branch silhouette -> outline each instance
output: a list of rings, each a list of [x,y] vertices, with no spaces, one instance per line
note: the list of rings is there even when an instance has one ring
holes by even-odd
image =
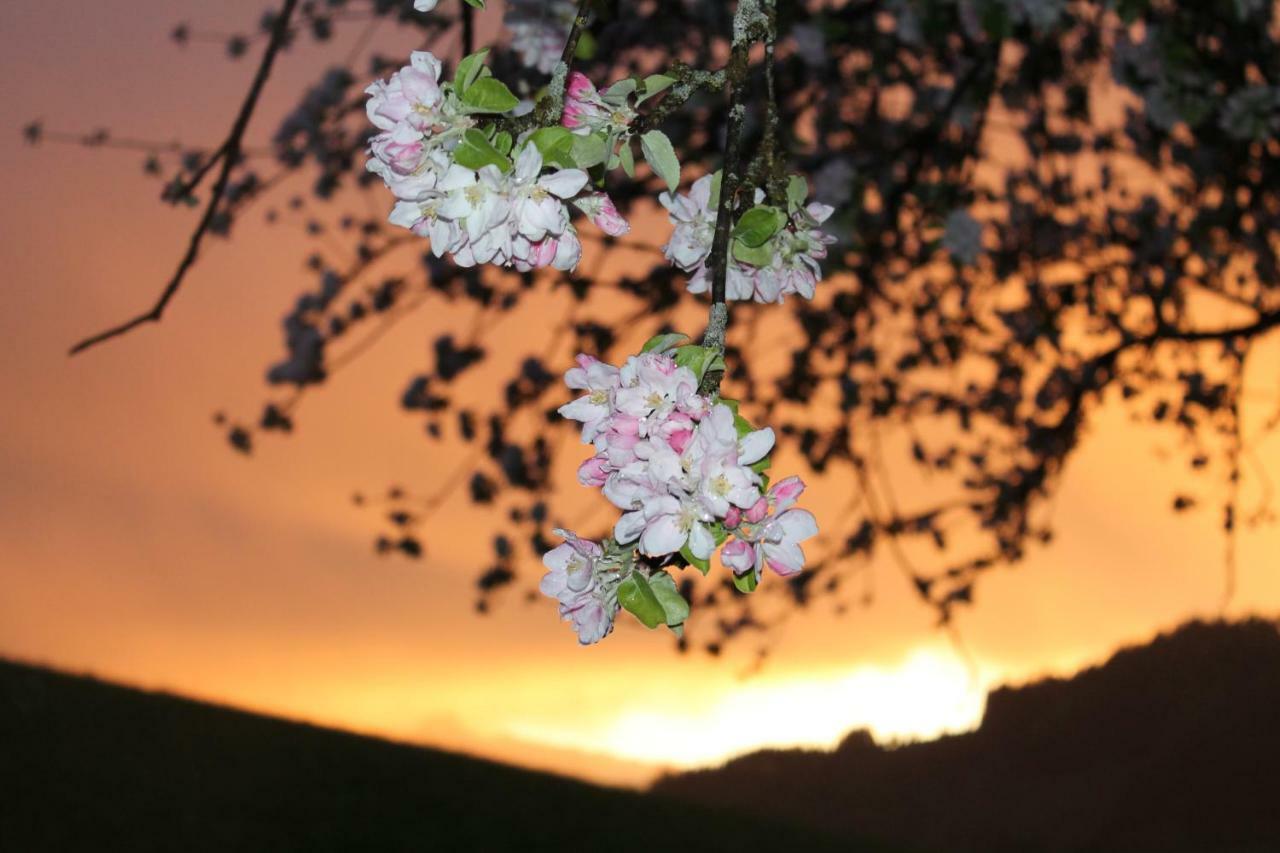
[[[187,193],[192,192],[219,161],[221,166],[200,221],[190,237],[187,249],[175,272],[153,306],[147,311],[129,320],[84,339],[70,348],[69,355],[74,356],[91,348],[128,333],[137,327],[160,320],[169,303],[179,290],[195,261],[204,238],[214,221],[218,206],[230,181],[233,170],[240,161],[244,136],[277,56],[288,38],[290,22],[299,0],[285,0],[284,7],[275,21],[270,40],[246,97],[227,137],[211,157],[183,187]]]

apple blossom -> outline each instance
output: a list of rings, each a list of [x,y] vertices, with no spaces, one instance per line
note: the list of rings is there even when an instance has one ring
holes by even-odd
[[[590,80],[580,72],[574,71],[569,76],[566,87],[564,107],[561,120],[563,126],[582,136],[598,133],[615,139],[625,134],[629,135],[629,128],[638,115],[628,101],[631,93],[601,94]]]
[[[573,402],[560,407],[559,412],[563,417],[583,423],[582,437],[584,442],[592,442],[597,434],[606,423],[612,411],[613,395],[619,384],[618,369],[583,353],[577,357],[578,366],[566,372],[565,383],[571,389],[589,391],[586,395]]]
[[[700,178],[694,183],[688,196],[663,192],[659,197],[660,203],[668,210],[671,222],[675,227],[671,238],[662,248],[667,259],[680,268],[689,271],[699,267],[709,255],[714,237],[715,214],[710,208],[713,177],[709,175]]]
[[[630,232],[630,225],[620,214],[610,197],[603,193],[595,193],[575,199],[573,204],[584,213],[593,224],[605,233],[615,237],[624,235]]]
[[[510,178],[511,213],[518,233],[533,242],[543,241],[549,234],[557,236],[565,231],[569,223],[568,213],[562,200],[572,198],[587,184],[588,175],[580,169],[560,169],[542,176],[543,157],[535,145],[527,145],[520,153]]]
[[[561,618],[571,622],[582,645],[595,644],[610,632],[618,609],[617,586],[621,579],[615,567],[609,564],[604,548],[598,543],[581,539],[571,532],[558,529],[554,533],[567,540],[543,556],[543,562],[548,570],[538,585],[542,593],[558,601]]]
[[[794,508],[795,501],[805,487],[799,477],[790,477],[772,486],[764,500],[746,514],[735,530],[736,542],[749,544],[754,552],[749,562],[740,543],[727,553],[722,552],[722,561],[740,577],[753,570],[755,579],[759,580],[762,569],[766,565],[779,576],[789,577],[803,570],[804,556],[800,543],[818,533],[816,518],[807,510]]]
[[[545,74],[550,74],[560,60],[566,39],[576,14],[576,4],[570,0],[508,0],[503,22],[511,32],[511,46],[525,64]]]
[[[607,117],[608,107],[600,97],[593,83],[581,72],[575,71],[570,74],[567,82],[564,105],[561,122],[563,126],[583,135],[588,134],[592,128],[590,124]]]
[[[443,95],[439,82],[441,63],[433,54],[423,51],[413,51],[411,55],[410,64],[394,74],[388,81],[375,81],[364,91],[371,96],[366,106],[369,120],[382,131],[390,131],[403,121],[418,129],[427,128],[436,117],[443,100]]]

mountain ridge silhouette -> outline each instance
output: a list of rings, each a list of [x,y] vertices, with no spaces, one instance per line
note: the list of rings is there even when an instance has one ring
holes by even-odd
[[[0,659],[0,850],[16,853],[151,853],[238,853],[476,850],[651,850],[661,846],[762,852],[791,847],[819,851],[851,850],[846,840],[779,821],[584,782],[462,755],[250,713],[161,692],[150,692]],[[887,853],[892,847],[858,843],[854,853]]]
[[[1085,851],[1255,853],[1280,850],[1280,808],[1275,776],[1280,764],[1280,635],[1276,622],[1255,618],[1233,623],[1192,621],[1142,646],[1121,648],[1104,663],[1075,674],[992,691],[981,726],[973,732],[889,748],[878,747],[866,732],[852,732],[834,751],[768,750],[743,756],[717,768],[664,777],[651,786],[653,791],[708,805],[730,805],[752,791],[758,811],[809,826],[925,849],[956,851]]]

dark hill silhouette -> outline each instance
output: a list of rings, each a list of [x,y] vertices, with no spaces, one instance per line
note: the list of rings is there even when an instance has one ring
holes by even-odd
[[[1275,623],[1252,620],[1235,624],[1192,622],[1146,646],[1121,650],[1106,663],[1065,680],[1055,679],[992,692],[981,728],[972,733],[888,749],[877,747],[863,731],[850,735],[834,752],[766,751],[744,756],[720,768],[660,779],[653,790],[704,804],[731,805],[748,796],[765,812],[817,828],[861,834],[928,849],[951,851],[1138,851],[1226,853],[1280,852],[1280,637]]]
[[[746,818],[709,807],[607,788],[461,756],[237,711],[163,694],[149,693],[0,660],[0,851],[7,853],[113,853],[205,853],[312,851],[624,850],[697,849],[701,851],[850,850],[848,842],[768,819]],[[853,850],[887,850],[883,847],[856,845]]]

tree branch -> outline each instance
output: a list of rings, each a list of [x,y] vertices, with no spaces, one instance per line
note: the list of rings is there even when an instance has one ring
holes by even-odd
[[[270,40],[249,90],[228,136],[206,168],[220,158],[221,167],[202,217],[190,238],[187,250],[174,274],[151,309],[130,320],[87,338],[72,347],[69,354],[73,356],[99,344],[123,335],[142,325],[160,320],[168,304],[178,291],[197,257],[201,243],[214,221],[218,206],[229,184],[232,172],[240,160],[244,136],[276,57],[289,36],[289,24],[299,0],[285,0],[283,10],[275,21]],[[188,191],[194,190],[195,186],[191,184]],[[198,177],[205,176],[203,169]]]
[[[723,90],[726,79],[726,73],[724,69],[712,72],[695,69],[681,63],[676,63],[667,72],[678,81],[662,98],[655,108],[637,120],[632,127],[633,135],[641,135],[660,126],[670,114],[682,107],[695,93],[703,90],[717,92]]]
[[[725,84],[729,92],[725,142],[715,231],[708,263],[712,274],[711,303],[708,325],[701,345],[723,352],[728,316],[726,289],[730,242],[736,208],[736,197],[741,183],[742,135],[745,116],[744,98],[751,45],[761,34],[761,22],[768,31],[768,19],[758,20],[759,10],[753,1],[739,3],[734,20],[734,37],[731,56],[725,75]],[[707,370],[700,389],[701,393],[708,394],[718,389],[724,370]]]

